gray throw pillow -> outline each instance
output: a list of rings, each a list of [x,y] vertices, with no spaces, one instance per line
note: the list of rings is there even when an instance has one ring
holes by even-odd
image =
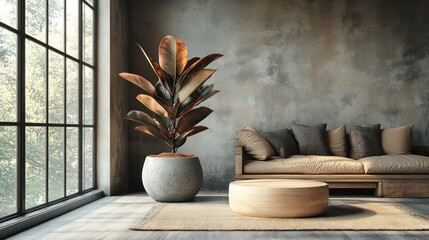
[[[331,155],[327,142],[327,135],[326,130],[327,124],[321,124],[310,126],[303,125],[294,123],[292,123],[291,128],[297,142],[298,142],[299,152],[300,155]]]
[[[275,150],[277,155],[282,157],[285,158],[289,157],[290,155],[294,155],[298,154],[299,151],[297,143],[289,129],[281,129],[283,130],[264,132],[260,132],[263,137],[268,141]]]
[[[383,155],[383,152],[381,142],[381,136],[380,123],[375,125],[367,126],[355,126],[355,127],[350,136],[351,154],[351,158],[355,159],[359,159],[371,156],[378,156]]]

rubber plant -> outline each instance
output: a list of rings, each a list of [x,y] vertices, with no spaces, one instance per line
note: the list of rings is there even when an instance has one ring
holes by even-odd
[[[183,145],[189,137],[208,129],[206,126],[196,125],[213,112],[210,108],[204,107],[198,107],[201,103],[220,91],[213,89],[214,85],[204,83],[217,71],[214,69],[205,68],[211,63],[222,56],[221,54],[210,54],[203,58],[195,57],[188,60],[188,53],[186,45],[179,39],[168,35],[161,40],[158,51],[159,59],[159,63],[147,55],[141,46],[138,45],[158,78],[155,85],[140,75],[129,73],[119,73],[120,76],[139,87],[143,91],[137,96],[137,100],[144,106],[145,111],[133,110],[128,113],[125,118],[138,123],[138,125],[135,129],[149,135],[162,139],[167,145],[171,147],[171,152],[176,153],[177,149]]]

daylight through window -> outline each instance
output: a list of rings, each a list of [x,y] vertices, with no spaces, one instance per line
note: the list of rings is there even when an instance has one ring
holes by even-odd
[[[94,1],[80,0],[2,0],[0,10],[0,221],[58,202],[94,189],[95,181],[94,147],[95,123],[95,10]]]

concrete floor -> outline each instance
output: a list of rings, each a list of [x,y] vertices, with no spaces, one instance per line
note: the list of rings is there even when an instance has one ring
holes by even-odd
[[[375,231],[311,231],[233,231],[229,232],[223,231],[134,231],[127,229],[140,220],[150,207],[147,203],[151,201],[145,194],[133,194],[124,196],[106,197],[75,210],[28,230],[14,236],[8,239],[49,239],[60,240],[71,239],[75,240],[80,239],[188,239],[232,239],[236,240],[241,239],[429,239],[429,231],[383,231],[379,232]],[[393,199],[369,197],[365,197],[368,201],[385,202],[397,202],[415,210],[429,217],[429,198],[421,199]],[[203,193],[198,196],[225,196],[225,194],[217,194]],[[354,197],[343,197],[347,200]]]

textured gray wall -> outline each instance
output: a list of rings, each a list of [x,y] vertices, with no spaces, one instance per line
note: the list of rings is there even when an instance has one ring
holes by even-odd
[[[351,1],[341,0],[337,1],[233,0],[204,1],[200,0],[174,1],[150,1],[130,0],[130,71],[155,79],[147,64],[135,44],[140,43],[149,54],[157,59],[157,45],[167,33],[180,38],[187,44],[190,56],[201,56],[218,51],[226,56],[211,66],[220,70],[210,80],[222,92],[205,103],[215,112],[202,123],[209,127],[208,131],[190,138],[180,152],[197,154],[201,159],[205,175],[203,187],[207,189],[226,189],[227,185],[233,178],[233,132],[248,124],[264,130],[285,128],[293,121],[311,124],[312,123],[328,122],[328,128],[334,128],[346,122],[349,132],[355,124],[370,123],[382,123],[382,127],[394,127],[409,123],[415,123],[413,145],[429,145],[429,23],[429,1]],[[141,188],[140,172],[145,155],[163,150],[160,142],[130,129],[131,183],[135,189]],[[130,108],[137,108],[136,89],[130,87]]]

